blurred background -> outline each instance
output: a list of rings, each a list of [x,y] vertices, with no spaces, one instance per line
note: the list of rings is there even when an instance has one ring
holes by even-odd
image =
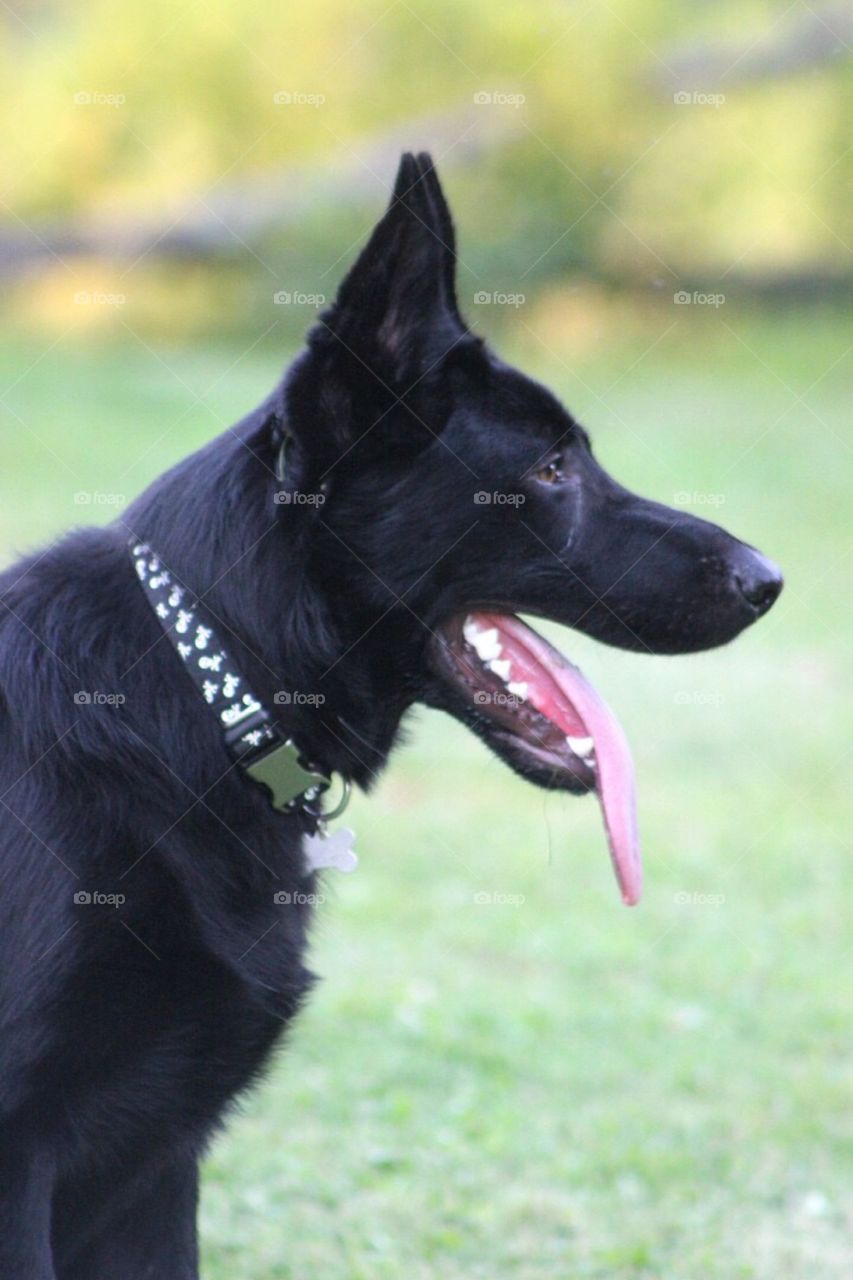
[[[629,487],[717,520],[782,563],[788,587],[772,614],[729,649],[677,660],[617,653],[565,632],[556,638],[618,709],[636,751],[648,889],[638,910],[620,907],[594,805],[529,789],[454,722],[423,712],[371,802],[353,804],[363,863],[355,877],[327,877],[311,963],[324,979],[268,1079],[212,1151],[202,1207],[207,1273],[213,1280],[629,1277],[788,1280],[848,1276],[853,1204],[850,1152],[850,788],[850,349],[851,9],[839,4],[774,1],[377,0],[279,4],[258,1],[4,0],[0,13],[3,154],[0,160],[0,558],[5,562],[76,523],[109,520],[161,470],[242,415],[268,392],[385,205],[401,148],[432,150],[459,224],[459,299],[472,324],[510,359],[549,383],[591,430],[601,459]]]

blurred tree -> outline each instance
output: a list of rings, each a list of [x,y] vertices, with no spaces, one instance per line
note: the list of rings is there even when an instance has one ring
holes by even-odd
[[[501,286],[530,289],[577,269],[608,283],[665,287],[680,279],[758,283],[829,279],[851,272],[842,232],[851,162],[843,107],[849,72],[849,17],[834,3],[808,13],[764,0],[730,0],[686,10],[674,0],[620,0],[612,5],[559,0],[464,0],[269,5],[266,0],[207,0],[203,6],[164,0],[80,0],[66,7],[30,0],[6,0],[0,63],[6,91],[0,106],[5,142],[0,181],[0,270],[53,266],[75,252],[153,268],[160,254],[225,258],[264,277],[302,270],[305,285],[330,277],[338,254],[363,232],[385,196],[399,146],[429,147],[447,172],[466,231],[462,246],[462,288],[474,290],[485,275]],[[458,187],[451,170],[476,156]]]

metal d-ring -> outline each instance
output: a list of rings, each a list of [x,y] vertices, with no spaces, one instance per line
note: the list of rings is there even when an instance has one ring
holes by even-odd
[[[327,822],[341,815],[345,810],[349,802],[352,788],[350,780],[339,775],[342,786],[342,792],[337,804],[333,809],[323,812],[322,817],[323,822]]]
[[[275,474],[277,481],[281,484],[285,483],[286,475],[286,466],[288,446],[290,441],[290,435],[283,435],[277,456],[275,467]]]

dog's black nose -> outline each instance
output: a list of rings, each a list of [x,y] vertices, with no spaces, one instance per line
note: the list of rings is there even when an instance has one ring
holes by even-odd
[[[755,611],[757,616],[761,616],[769,610],[780,594],[784,581],[781,571],[772,561],[751,548],[744,547],[734,569],[734,581],[739,592],[747,602]]]

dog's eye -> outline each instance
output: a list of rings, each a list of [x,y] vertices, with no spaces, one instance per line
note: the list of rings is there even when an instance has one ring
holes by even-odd
[[[541,482],[547,484],[554,484],[558,483],[564,479],[564,473],[558,459],[552,459],[535,470],[534,477]]]

